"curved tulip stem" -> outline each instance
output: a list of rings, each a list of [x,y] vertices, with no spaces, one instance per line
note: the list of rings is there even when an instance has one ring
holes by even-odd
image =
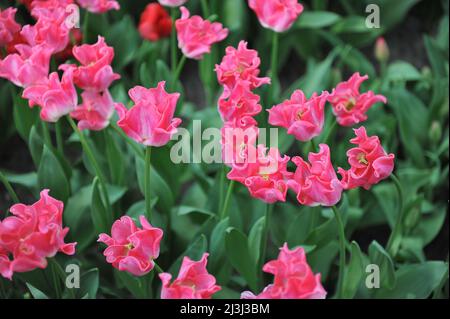
[[[266,204],[265,219],[263,233],[263,237],[261,243],[261,251],[260,256],[258,262],[258,272],[263,266],[264,262],[266,258],[267,247],[269,243],[269,234],[270,216],[273,209],[274,205]],[[259,281],[260,279],[260,289],[263,289],[264,283],[264,275],[262,271],[260,273],[261,275]]]
[[[334,132],[337,127],[337,123],[338,124],[336,120],[334,120],[326,136],[323,141],[323,144],[328,144],[329,140],[331,136]]]
[[[57,148],[58,152],[63,156],[64,156],[64,143],[62,135],[61,123],[61,119],[55,123],[55,129]]]
[[[88,40],[89,18],[89,11],[87,10],[85,10],[83,25],[82,27],[83,31],[83,41],[84,43],[88,43],[89,39]]]
[[[312,140],[311,138],[310,143],[310,152],[316,152],[317,150],[317,146],[313,138]]]
[[[176,70],[177,58],[177,47],[176,30],[175,23],[176,19],[177,11],[174,7],[169,10],[171,11],[172,25],[170,42],[171,56],[171,63],[172,72],[173,74]]]
[[[47,122],[43,121],[41,121],[41,125],[43,133],[44,141],[47,146],[48,147],[53,150],[54,146],[53,148],[52,140],[50,134],[49,128],[48,127]]]
[[[105,206],[108,212],[111,212],[111,207],[108,193],[106,185],[106,181],[104,177],[100,167],[88,142],[85,136],[78,128],[76,124],[73,119],[69,116],[67,116],[67,119],[72,128],[76,133],[79,136],[82,147],[94,169],[97,176],[99,180],[101,190],[103,197],[104,202],[105,200]]]
[[[19,199],[11,184],[9,182],[4,174],[0,171],[0,181],[1,181],[11,197],[11,198],[15,204],[19,203]]]
[[[220,220],[222,220],[226,218],[228,214],[228,208],[230,203],[231,195],[232,195],[235,182],[234,180],[231,180],[229,184],[223,207],[220,214]]]
[[[175,88],[176,84],[179,79],[181,72],[185,64],[187,57],[184,55],[183,54],[180,60],[177,65],[175,72],[173,75],[172,83],[172,87]]]
[[[341,214],[339,210],[336,206],[331,206],[337,223],[338,228],[339,240],[339,249],[340,253],[339,264],[339,275],[337,287],[336,292],[336,298],[341,298],[342,294],[344,274],[346,259],[346,248],[345,244],[346,240],[345,235],[345,227],[341,217]]]
[[[157,272],[159,274],[164,273],[164,271],[155,261],[154,264],[154,268]]]
[[[125,132],[114,123],[110,123],[110,127],[120,135],[133,150],[136,154],[142,158],[144,158],[144,153],[137,143],[125,134]]]
[[[144,187],[145,197],[146,215],[147,219],[148,219],[150,223],[152,219],[151,198],[150,185],[151,175],[151,146],[146,147],[145,158]]]
[[[270,71],[270,75],[273,80],[271,86],[270,84],[269,93],[269,100],[268,107],[270,107],[274,101],[274,85],[278,78],[278,64],[279,42],[279,35],[277,32],[273,32],[272,35],[271,61]]]
[[[402,229],[402,223],[404,218],[403,199],[403,189],[401,184],[399,180],[393,172],[391,175],[392,182],[393,181],[397,191],[399,203],[398,212],[396,222],[390,236],[387,244],[386,249],[393,258],[397,253],[399,246],[399,240],[398,240],[401,235]]]

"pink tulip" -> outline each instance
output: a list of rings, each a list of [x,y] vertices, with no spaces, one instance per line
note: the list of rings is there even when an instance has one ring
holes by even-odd
[[[16,85],[25,88],[32,85],[42,83],[47,78],[49,70],[50,58],[52,53],[51,49],[47,48],[43,45],[39,45],[34,47],[20,44],[22,45],[16,45],[16,48],[19,53],[9,54],[4,60],[0,60],[0,76],[10,81]]]
[[[102,242],[108,246],[104,252],[107,262],[112,264],[113,267],[121,271],[126,271],[136,276],[142,276],[150,272],[155,267],[154,259],[158,258],[160,250],[160,242],[163,236],[163,231],[150,225],[144,216],[140,216],[140,221],[142,228],[137,227],[132,219],[128,216],[123,216],[113,224],[111,231],[111,236],[103,233],[99,235],[98,242]]]
[[[121,103],[116,106],[119,117],[118,125],[129,137],[142,144],[148,146],[162,146],[168,143],[172,136],[177,132],[177,128],[181,123],[181,119],[177,118],[173,118],[180,93],[174,93],[170,94],[165,91],[165,82],[159,82],[157,88],[147,89],[141,86],[137,86],[130,90],[129,94],[135,105],[130,109],[125,108]]]
[[[182,15],[180,19],[176,20],[175,24],[178,38],[178,46],[186,57],[198,60],[202,59],[204,54],[209,53],[213,44],[221,41],[227,37],[228,33],[228,29],[224,28],[221,23],[216,22],[212,23],[207,20],[203,20],[200,16],[196,15],[191,17],[187,8],[182,7],[180,8]]]
[[[368,79],[367,75],[361,77],[359,73],[355,73],[348,81],[339,83],[332,92],[328,100],[332,105],[334,114],[336,115],[338,123],[343,126],[351,126],[361,122],[367,120],[366,112],[377,102],[388,103],[385,97],[381,95],[375,95],[373,91],[369,91],[365,93],[360,93],[359,89],[362,82]]]
[[[208,273],[206,268],[207,264],[208,253],[204,253],[200,261],[193,261],[188,257],[184,257],[177,279],[170,283],[172,275],[168,273],[163,273],[159,275],[160,279],[162,280],[161,299],[210,299],[217,291],[222,290],[220,286],[216,285],[216,280],[214,276]]]
[[[356,137],[350,140],[351,143],[357,145],[355,148],[350,149],[347,153],[349,163],[351,167],[348,171],[341,168],[337,171],[342,175],[342,183],[346,189],[350,189],[358,187],[362,187],[366,189],[370,189],[372,185],[379,183],[382,180],[390,176],[394,168],[394,154],[387,154],[383,147],[382,147],[378,136],[372,136],[368,137],[365,127],[361,127],[355,130]]]
[[[41,111],[40,116],[42,120],[49,122],[57,122],[58,119],[74,110],[78,102],[78,98],[76,90],[73,83],[73,77],[72,70],[67,70],[63,75],[60,81],[57,71],[50,74],[48,80],[40,84],[27,87],[24,91],[22,97],[29,100],[29,105],[32,106],[37,105],[41,107]]]
[[[177,7],[182,5],[188,1],[186,0],[158,0],[161,5],[171,7]]]
[[[310,153],[308,157],[309,163],[299,157],[295,157],[291,160],[298,166],[292,178],[288,182],[289,187],[297,193],[297,199],[301,205],[314,206],[320,205],[327,206],[332,206],[339,202],[342,194],[343,187],[341,183],[338,179],[335,171],[331,163],[329,146],[325,144],[320,144],[320,151],[317,153]]]
[[[114,57],[114,49],[106,44],[103,37],[99,36],[96,44],[90,45],[86,44],[79,46],[73,47],[73,54],[77,60],[82,64],[77,67],[74,65],[63,65],[59,67],[64,70],[70,68],[74,68],[74,83],[79,87],[85,90],[100,92],[108,89],[112,82],[120,78],[119,74],[114,73],[111,64]]]
[[[286,243],[285,243],[280,252],[277,260],[270,261],[263,266],[263,271],[274,275],[274,282],[266,287],[263,292],[256,296],[249,291],[242,293],[241,298],[244,299],[325,299],[327,293],[321,283],[321,275],[313,273],[307,262],[305,252],[303,248],[299,247],[290,251]]]
[[[324,122],[324,108],[328,97],[328,93],[324,92],[319,96],[315,93],[313,95],[308,101],[301,90],[296,90],[291,96],[290,100],[287,100],[280,104],[275,106],[268,110],[269,114],[269,122],[271,125],[283,127],[287,129],[287,133],[294,136],[297,140],[304,141],[308,141],[315,137],[320,135],[322,131]]]
[[[218,108],[221,115],[223,122],[232,121],[235,119],[240,119],[247,116],[254,116],[260,113],[262,109],[261,105],[259,103],[260,99],[259,95],[254,94],[250,90],[250,82],[242,80],[243,81],[238,82],[234,88],[230,91],[228,96],[222,96],[218,103],[219,104]]]
[[[66,21],[68,14],[64,7],[56,7],[58,8],[46,9],[37,9],[32,11],[39,17],[35,25],[25,25],[22,29],[20,33],[29,45],[34,46],[42,44],[51,49],[54,54],[62,51],[66,48],[70,41],[70,29],[67,24]]]
[[[277,201],[285,201],[288,187],[286,181],[293,174],[287,171],[287,164],[290,158],[287,156],[281,157],[279,150],[275,148],[268,149],[262,145],[258,145],[256,149],[249,144],[246,158],[247,162],[243,165],[233,165],[232,170],[227,174],[228,179],[238,181],[247,187],[252,197],[257,198],[267,203],[271,204]]]
[[[40,194],[40,200],[32,205],[17,204],[11,207],[10,211],[13,215],[0,222],[0,274],[6,278],[11,279],[14,272],[26,272],[31,271],[37,268],[46,268],[47,264],[46,258],[50,258],[55,256],[59,252],[69,255],[74,255],[76,243],[65,244],[64,239],[70,228],[63,228],[62,223],[62,217],[64,204],[48,195],[49,190],[43,190]]]
[[[103,91],[105,92],[100,92],[84,91],[82,94],[83,103],[75,108],[75,110],[70,113],[71,117],[79,121],[78,126],[81,131],[85,129],[98,131],[103,129],[109,125],[109,121],[114,112],[115,104],[108,90]]]
[[[289,29],[303,11],[303,6],[296,0],[249,0],[248,2],[250,7],[256,14],[263,27],[271,29],[277,32],[283,32]]]
[[[98,13],[103,13],[112,10],[120,10],[120,6],[118,2],[114,0],[77,0],[77,1],[81,7],[89,11],[89,12]]]
[[[230,46],[226,48],[226,53],[221,62],[220,65],[216,65],[215,70],[217,74],[218,82],[222,85],[224,85],[226,91],[231,91],[240,81],[246,81],[250,83],[250,90],[252,90],[270,82],[270,78],[266,77],[260,78],[258,76],[260,72],[259,67],[261,63],[257,50],[247,49],[247,42],[243,41],[240,41],[237,49]]]
[[[10,7],[4,10],[0,9],[0,47],[5,46],[13,40],[15,34],[20,31],[21,27],[15,20],[15,15],[18,9]]]
[[[238,167],[244,165],[248,162],[249,150],[254,150],[258,136],[259,130],[255,123],[250,122],[250,125],[246,126],[245,123],[242,127],[238,127],[228,122],[226,122],[221,130],[221,137],[222,157],[224,164],[231,167],[234,166]],[[248,120],[254,120],[250,116]]]

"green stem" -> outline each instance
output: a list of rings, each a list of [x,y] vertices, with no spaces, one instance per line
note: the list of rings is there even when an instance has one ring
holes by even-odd
[[[79,137],[82,147],[95,171],[96,175],[98,178],[100,183],[101,189],[102,194],[104,198],[103,199],[105,202],[105,206],[108,212],[111,213],[111,207],[106,185],[106,181],[104,177],[100,167],[88,142],[85,136],[78,128],[76,124],[70,116],[67,116],[67,120],[73,129]]]
[[[310,152],[316,152],[317,150],[317,146],[313,138],[312,140],[311,138],[310,143]]]
[[[61,289],[61,285],[60,278],[58,274],[58,270],[56,267],[55,263],[58,263],[52,258],[49,263],[50,263],[51,270],[52,276],[53,285],[55,289],[56,297],[56,299],[61,299],[62,295]]]
[[[342,298],[343,288],[343,284],[344,274],[346,259],[345,240],[346,242],[345,233],[345,227],[341,217],[341,214],[339,210],[336,206],[332,206],[333,213],[334,213],[338,228],[340,257],[339,258],[339,275],[337,287],[336,292],[336,298]]]
[[[265,219],[264,225],[263,236],[261,244],[261,252],[260,257],[258,263],[258,272],[263,266],[264,262],[266,258],[267,246],[268,246],[269,234],[270,216],[274,205],[266,204]],[[260,283],[259,287],[261,290],[264,286],[264,274],[261,270],[260,272],[261,276],[260,277]]]
[[[174,74],[173,75],[172,84],[172,88],[175,88],[177,82],[180,76],[182,70],[187,59],[185,55],[182,55],[182,56],[179,62],[178,63],[177,67]]]
[[[224,166],[220,169],[219,186],[219,198],[218,209],[222,209],[223,208],[224,198],[225,179],[225,165],[222,165]]]
[[[274,86],[277,81],[278,77],[278,64],[279,42],[279,35],[277,32],[273,32],[272,35],[271,61],[270,71],[270,75],[272,79],[272,84],[270,85],[269,92],[269,102],[268,106],[269,108],[272,104],[274,100]]]
[[[88,43],[89,41],[88,35],[89,23],[89,11],[87,10],[85,10],[83,25],[82,27],[83,31],[83,41],[84,43]]]
[[[323,144],[328,144],[329,140],[331,136],[334,132],[337,127],[337,121],[335,120],[333,120],[333,122],[326,136],[323,141]]]
[[[41,121],[41,125],[43,132],[44,141],[48,148],[53,149],[52,138],[51,140],[50,132],[48,127],[47,122],[43,121]]]
[[[399,180],[395,175],[396,174],[391,174],[391,178],[395,185],[398,197],[399,203],[397,218],[396,222],[389,238],[386,248],[389,254],[393,257],[397,254],[399,247],[400,242],[399,237],[401,237],[402,229],[402,223],[404,218],[403,199],[403,189],[401,184]]]
[[[11,197],[11,198],[15,204],[19,203],[19,199],[11,184],[9,182],[4,174],[0,171],[0,181],[1,181]]]
[[[228,214],[228,208],[230,203],[231,195],[232,195],[235,182],[236,181],[231,180],[229,184],[223,207],[221,212],[220,215],[220,220],[222,220],[226,218]]]
[[[60,120],[55,123],[56,140],[57,144],[57,149],[59,153],[63,156],[64,156],[64,143],[62,135],[61,122],[61,120]]]
[[[137,154],[142,158],[144,158],[144,155],[142,150],[136,142],[127,136],[125,132],[114,123],[111,123],[110,126],[115,131],[122,137],[123,137],[127,144],[131,146],[135,152]]]
[[[155,261],[154,263],[154,268],[159,274],[164,273],[164,271]]]
[[[170,42],[171,52],[171,63],[172,72],[173,74],[176,70],[177,56],[177,47],[176,30],[175,23],[176,19],[177,11],[175,8],[171,8],[172,27],[171,34]]]
[[[203,14],[203,15],[205,18],[210,16],[208,4],[206,0],[201,0],[201,6]]]
[[[151,202],[150,182],[151,178],[150,173],[151,175],[151,146],[146,147],[145,158],[144,187],[145,197],[146,213],[146,217],[150,223],[152,219]]]

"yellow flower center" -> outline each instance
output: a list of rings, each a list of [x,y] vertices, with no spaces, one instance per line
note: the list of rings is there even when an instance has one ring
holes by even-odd
[[[358,153],[357,159],[360,164],[368,165],[368,162],[366,158],[364,153],[360,153],[359,155]]]
[[[355,99],[354,98],[350,98],[345,105],[345,109],[348,111],[350,111],[355,107],[356,103]]]

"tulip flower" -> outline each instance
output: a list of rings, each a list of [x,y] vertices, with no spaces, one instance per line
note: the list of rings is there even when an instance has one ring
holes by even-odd
[[[65,243],[64,238],[70,230],[62,227],[64,203],[49,196],[49,190],[46,189],[40,192],[40,200],[31,205],[17,204],[11,207],[10,211],[13,215],[0,222],[0,273],[4,278],[11,279],[15,272],[28,272],[38,268],[43,269],[47,267],[47,258],[52,258],[59,252],[69,255],[74,255],[76,243]]]
[[[150,272],[155,266],[154,259],[158,258],[160,250],[160,242],[163,236],[163,231],[149,224],[144,216],[140,216],[140,221],[142,228],[137,227],[134,221],[128,216],[123,216],[113,224],[111,231],[111,236],[103,233],[99,235],[98,242],[102,242],[108,246],[103,253],[107,262],[112,264],[113,267],[121,271],[126,271],[136,276],[142,276]]]
[[[162,282],[161,299],[209,299],[222,288],[216,284],[216,280],[214,276],[208,273],[206,267],[207,263],[208,253],[204,253],[202,257],[199,261],[193,261],[188,257],[184,257],[179,272],[178,277],[171,283],[172,274],[166,273],[158,274]]]
[[[274,282],[266,287],[258,296],[248,291],[241,293],[241,299],[325,299],[327,293],[321,283],[321,275],[313,273],[307,262],[305,252],[303,248],[299,247],[290,251],[286,242],[281,249],[277,259],[270,261],[263,266],[263,271],[274,275]]]

